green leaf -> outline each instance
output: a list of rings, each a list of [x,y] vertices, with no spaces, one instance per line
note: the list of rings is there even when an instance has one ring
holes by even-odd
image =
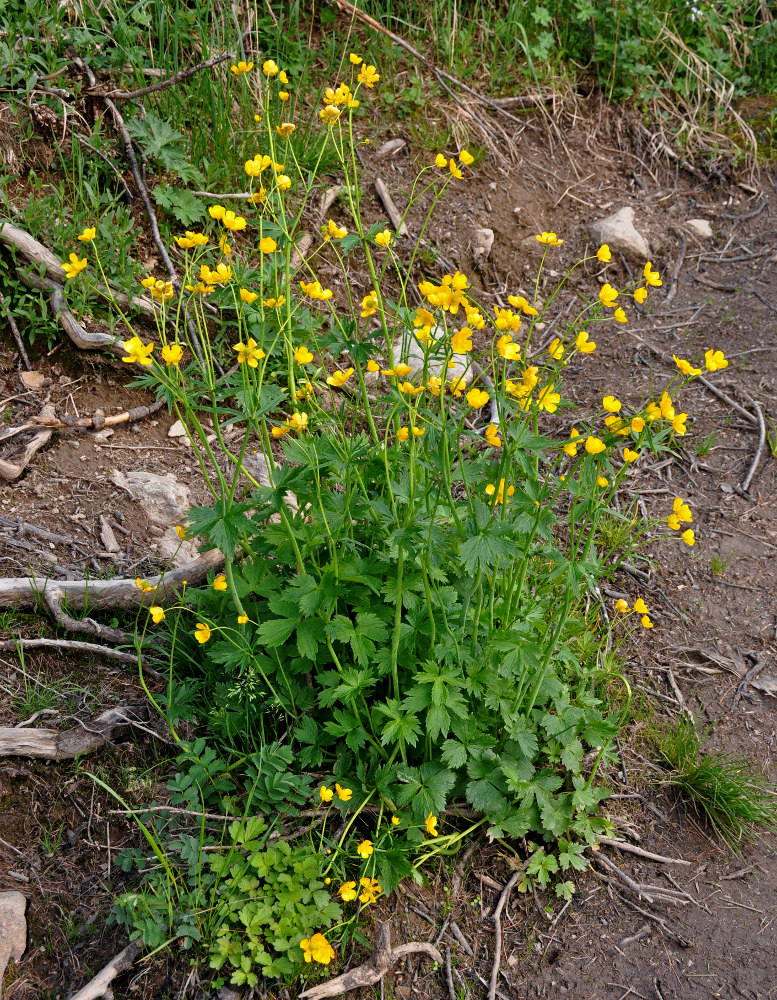
[[[560,755],[561,762],[566,769],[575,774],[579,773],[584,753],[584,749],[582,743],[577,739],[575,739],[564,747]]]
[[[559,854],[559,862],[563,871],[567,871],[571,867],[578,871],[583,871],[587,868],[588,864],[583,854],[585,849],[585,845],[578,843],[568,841],[562,838],[559,842],[560,853]]]
[[[288,639],[299,623],[295,620],[285,619],[274,619],[262,623],[257,631],[257,637],[261,643],[270,648],[274,648],[283,645]]]
[[[156,184],[152,193],[157,204],[171,214],[184,228],[190,228],[197,223],[207,218],[207,213],[201,201],[190,191],[173,187],[163,187]]]

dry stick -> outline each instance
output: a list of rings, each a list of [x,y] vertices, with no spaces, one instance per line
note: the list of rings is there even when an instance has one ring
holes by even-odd
[[[449,946],[446,946],[445,953],[445,966],[446,980],[449,996],[449,1000],[456,1000],[456,994],[453,982],[451,963],[451,951]]]
[[[97,414],[90,417],[83,417],[77,418],[66,415],[61,418],[46,418],[41,416],[32,418],[33,424],[45,426],[54,429],[72,428],[97,429],[114,426],[124,423],[134,423],[158,412],[165,404],[165,400],[157,400],[152,404],[135,407],[115,415],[104,417]]]
[[[94,643],[62,639],[27,639],[19,638],[14,640],[0,640],[0,652],[12,652],[17,651],[19,647],[26,649],[42,648],[47,649],[63,649],[81,653],[90,653],[137,666],[138,660],[137,654],[111,648]],[[146,666],[145,671],[150,672]]]
[[[112,959],[87,985],[71,996],[70,1000],[96,1000],[100,997],[111,996],[110,984],[118,975],[131,969],[140,950],[140,941],[133,941],[121,952]]]
[[[467,116],[473,119],[482,128],[486,135],[498,142],[498,138],[484,120],[471,109],[466,106],[463,102],[446,83],[439,71],[435,67],[434,72],[435,77],[440,84]]]
[[[747,493],[751,482],[759,464],[764,447],[766,438],[766,428],[762,410],[756,402],[752,401],[758,419],[759,433],[759,437],[756,451],[750,466],[745,476],[740,485],[743,492]]]
[[[678,227],[673,226],[672,229],[679,236],[681,243],[680,250],[671,275],[670,284],[670,288],[662,305],[665,307],[672,302],[676,293],[678,277],[684,261],[687,247],[687,241],[685,233]]]
[[[49,441],[53,433],[52,429],[40,428],[24,447],[23,451],[17,462],[13,462],[0,458],[0,480],[12,481],[20,477],[31,460],[35,453]],[[54,416],[54,407],[47,403],[41,410],[41,416],[49,414]]]
[[[634,854],[641,857],[661,863],[671,864],[690,865],[690,861],[663,856],[646,851],[627,842],[603,836],[599,838],[599,842],[608,846],[614,847],[626,852]]]
[[[2,293],[0,291],[0,305],[5,313],[22,362],[27,371],[31,371],[31,365],[22,340],[18,327]]]
[[[380,177],[376,177],[374,181],[375,190],[394,227],[397,236],[408,236],[408,229],[385,183]],[[326,213],[327,209],[325,208],[322,215]]]
[[[128,201],[132,202],[133,198],[132,194],[124,178],[111,159],[99,149],[92,145],[79,133],[71,130],[72,134],[81,145],[85,146],[92,152],[102,159],[111,169],[122,186]]]
[[[58,624],[69,632],[88,634],[111,642],[124,643],[129,642],[131,637],[123,631],[109,627],[87,617],[80,620],[74,618],[64,610],[65,595],[63,591],[55,585],[49,584],[42,596],[42,603],[52,615]]]
[[[437,75],[454,84],[473,96],[482,103],[495,109],[510,120],[523,127],[526,123],[510,114],[497,102],[480,94],[447,72],[434,66],[431,61],[404,39],[390,31],[379,22],[347,0],[335,0],[339,8],[347,11],[367,25],[391,39],[394,43],[403,48],[415,58],[422,62]]]
[[[523,867],[515,872],[505,887],[495,908],[493,916],[495,927],[495,950],[488,992],[488,1000],[495,1000],[501,960],[502,942],[501,913],[514,886],[524,874]]]
[[[224,54],[181,71],[158,83],[138,90],[127,92],[113,90],[103,96],[117,100],[132,100],[165,89],[185,80],[204,69],[210,68],[227,60],[235,58],[234,53],[224,53]]]
[[[726,283],[718,282],[708,278],[704,275],[696,272],[691,272],[693,280],[707,287],[717,290],[729,293],[733,293],[737,291],[737,286]]]

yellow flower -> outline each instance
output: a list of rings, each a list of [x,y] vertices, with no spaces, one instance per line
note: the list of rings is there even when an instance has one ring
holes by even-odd
[[[654,625],[649,616],[650,615],[644,614],[641,619],[641,623],[644,628],[649,629],[654,627]]]
[[[309,420],[307,412],[294,412],[292,416],[284,421],[283,425],[272,428],[271,433],[274,438],[278,439],[293,431],[299,434],[307,429]],[[298,392],[298,398],[304,398],[310,393],[306,393],[301,396]]]
[[[276,126],[276,131],[281,138],[289,138],[295,130],[297,128],[293,123],[285,122],[280,125]]]
[[[560,394],[554,392],[554,387],[552,384],[543,388],[540,392],[537,398],[537,404],[539,409],[543,409],[550,413],[556,412],[560,398]]]
[[[288,101],[290,98],[290,94],[288,91],[278,90],[278,96],[281,101],[284,102]]]
[[[226,591],[228,587],[225,575],[223,573],[216,576],[213,581],[213,589],[217,591]]]
[[[457,377],[451,380],[450,387],[452,392],[455,397],[460,397],[466,388],[467,382],[463,377]]]
[[[347,229],[344,227],[339,227],[334,221],[330,219],[327,225],[327,229],[330,236],[337,239],[342,239],[347,236]]]
[[[603,476],[599,476],[597,480],[597,484],[600,488],[604,488],[608,486],[609,482],[607,478]]]
[[[645,420],[641,417],[637,416],[632,419],[631,424],[631,428],[633,432],[638,434],[641,433],[644,428],[645,424]]]
[[[186,231],[183,237],[176,236],[175,240],[179,247],[186,249],[204,245],[208,243],[208,237],[201,233]]]
[[[681,526],[679,518],[676,514],[673,513],[667,517],[667,523],[669,528],[676,531],[680,529]]]
[[[463,175],[455,160],[451,158],[448,163],[448,167],[450,172],[455,178],[459,179],[463,179]]]
[[[362,877],[360,880],[362,891],[359,896],[359,901],[365,904],[375,903],[378,897],[382,892],[382,888],[377,880],[373,878]]]
[[[538,310],[529,304],[527,299],[523,296],[508,295],[508,303],[515,308],[519,308],[525,315],[534,316],[539,315]]]
[[[502,441],[498,433],[498,428],[496,424],[490,423],[487,428],[484,435],[489,444],[495,447],[501,447]]]
[[[512,330],[513,333],[517,332],[521,325],[520,315],[516,314],[512,310],[504,309],[494,306],[495,318],[495,324],[498,330]]]
[[[272,297],[265,300],[263,300],[263,305],[267,308],[280,308],[286,301],[284,296],[281,296],[277,298]]]
[[[77,237],[79,241],[86,242],[90,242],[95,239],[96,233],[96,226],[91,228],[85,228],[81,234]]]
[[[648,613],[648,609],[643,599],[638,597],[634,604],[634,611],[642,615]]]
[[[301,365],[309,363],[313,360],[313,355],[305,345],[299,345],[294,351],[294,359],[296,363]]]
[[[435,158],[435,164],[438,168],[443,169],[447,167],[448,163],[447,157],[442,154],[443,153],[438,153]]]
[[[399,825],[401,822],[401,818],[395,815],[392,815],[391,820],[392,825]]]
[[[473,350],[472,338],[472,331],[469,327],[464,326],[451,337],[451,347],[454,352],[458,354],[463,354]]]
[[[475,387],[467,392],[466,397],[468,404],[474,409],[481,409],[489,400],[489,394],[485,391]]]
[[[161,350],[161,356],[163,361],[168,365],[177,366],[181,361],[183,354],[183,348],[177,344],[163,346]]]
[[[305,962],[308,963],[312,960],[321,964],[328,965],[335,956],[334,950],[325,937],[319,933],[315,933],[311,939],[301,939],[299,946],[302,949]]]
[[[505,479],[501,477],[498,487],[494,484],[486,484],[485,491],[487,495],[495,498],[488,503],[497,505],[511,502],[509,499],[514,493],[516,489],[511,484],[505,491]]]
[[[593,436],[589,436],[586,440],[584,446],[587,453],[593,455],[598,454],[606,450],[606,445],[599,439]]]
[[[555,232],[543,232],[535,237],[539,243],[555,247],[563,245],[563,240],[559,240]]]
[[[194,635],[196,640],[201,644],[207,643],[211,635],[211,629],[206,623],[198,622],[196,625]]]
[[[693,546],[695,542],[695,534],[693,529],[688,529],[681,534],[682,540],[689,546]]]
[[[152,606],[149,608],[149,612],[155,625],[162,622],[165,618],[165,613],[163,608],[159,606]]]
[[[722,351],[718,350],[709,350],[705,352],[705,365],[708,371],[715,371],[724,369],[728,366],[728,362],[725,357]],[[70,256],[72,260],[73,255]]]
[[[600,290],[599,295],[600,302],[606,307],[611,308],[615,308],[615,303],[619,293],[609,283],[605,283]]]
[[[681,414],[676,414],[672,421],[672,426],[675,433],[679,436],[684,436],[686,432],[685,423],[688,415],[685,413],[679,413]]]
[[[587,331],[583,330],[578,333],[575,342],[575,347],[579,352],[587,354],[593,353],[596,348],[596,343],[588,339],[589,335]]]
[[[338,798],[342,801],[349,801],[352,797],[353,792],[350,788],[346,788],[342,787],[339,783],[335,783],[335,789],[337,793]]]
[[[637,303],[642,304],[646,300],[647,296],[647,287],[640,287],[642,288],[637,288],[633,294],[633,297]]]
[[[230,67],[232,73],[236,76],[243,75],[249,72],[253,68],[254,64],[252,61],[247,63],[241,59],[237,64]]]
[[[564,348],[563,344],[559,338],[555,338],[548,347],[548,352],[554,360],[560,360],[563,356],[564,352]]]
[[[259,248],[261,253],[268,254],[275,252],[277,245],[276,241],[270,237],[263,237],[259,242]]]
[[[497,349],[500,356],[507,360],[520,360],[520,347],[514,343],[512,335],[505,333],[497,340]]]
[[[467,166],[471,165],[474,161],[474,157],[464,148],[459,154],[459,158],[460,162]]]
[[[385,230],[376,234],[373,241],[378,245],[385,248],[389,246],[393,237],[389,230]]]
[[[702,369],[695,368],[686,360],[679,358],[673,354],[672,356],[678,369],[685,375],[690,376],[696,376],[701,374]]]
[[[249,620],[249,616],[246,614],[242,614],[237,617],[238,624],[246,624]]]
[[[366,860],[368,858],[373,854],[374,850],[373,844],[371,840],[365,838],[357,847],[357,853],[361,858]]]
[[[434,837],[438,836],[438,832],[437,828],[438,818],[430,812],[425,821],[425,827],[428,834]]]
[[[597,252],[597,257],[599,261],[604,263],[608,263],[612,260],[612,255],[609,246],[606,244],[601,245]]]
[[[381,370],[382,374],[388,377],[403,377],[412,371],[412,367],[404,363],[400,363],[389,369]]]
[[[367,362],[366,369],[368,372],[372,373],[379,372],[380,368],[379,364],[375,360],[371,359]]]
[[[408,440],[410,435],[409,428],[405,426],[401,426],[397,433],[397,441],[403,443]]]
[[[303,401],[312,397],[314,393],[314,389],[310,382],[304,380],[300,382],[295,394],[298,400]]]
[[[284,191],[289,189],[291,186],[291,178],[284,174],[280,174],[276,180],[277,185],[279,189]]]
[[[319,788],[319,796],[322,802],[329,802],[333,799],[334,795],[334,791],[330,788],[322,784]]]
[[[74,253],[69,254],[69,261],[61,264],[62,269],[64,270],[68,279],[72,279],[84,269],[87,267],[88,261],[86,257],[79,260],[78,256]]]
[[[240,231],[246,227],[246,221],[244,217],[237,215],[232,209],[225,212],[221,221],[225,227],[231,231]]]
[[[414,437],[419,438],[423,436],[425,432],[425,427],[412,427],[412,433]]]
[[[573,426],[570,433],[570,441],[563,446],[563,451],[570,457],[576,457],[578,447],[581,442],[577,428]]]
[[[639,457],[639,453],[627,447],[623,449],[623,458],[626,463],[632,463],[636,461]]]
[[[673,500],[673,513],[678,517],[680,521],[687,523],[692,523],[693,520],[690,506],[683,501],[679,496]]]
[[[303,292],[312,298],[323,301],[333,298],[333,293],[331,289],[323,289],[318,281],[306,283],[300,281],[300,286]]]
[[[208,208],[208,211],[211,217],[216,220],[220,220],[224,217],[226,210],[223,206],[217,205],[213,205]]]
[[[186,528],[178,524],[175,529],[178,536],[181,540],[187,539],[187,533]]]
[[[122,357],[122,361],[129,363],[138,363],[142,365],[152,365],[152,360],[149,355],[153,352],[155,344],[152,342],[144,346],[142,342],[138,336],[134,336],[123,344],[123,348],[127,352],[127,356]]]
[[[377,73],[375,66],[371,65],[363,64],[357,77],[358,82],[363,84],[369,88],[373,88],[374,84],[379,81],[380,77]]]
[[[336,371],[326,379],[327,384],[334,387],[342,387],[350,378],[353,373],[354,369],[351,367],[344,372],[340,371]]]
[[[262,349],[258,347],[256,342],[253,338],[249,338],[245,344],[241,342],[234,346],[233,350],[237,352],[237,359],[239,364],[247,363],[250,367],[254,368],[258,367],[258,361],[265,357],[265,353]]]
[[[358,65],[362,63],[362,57],[355,53],[351,52],[349,55],[349,60],[352,65]]]
[[[651,270],[651,262],[648,260],[643,270],[643,276],[647,284],[655,287],[659,287],[663,284],[660,279],[659,272]]]
[[[278,80],[281,84],[288,85],[290,81],[285,70],[281,70],[278,76]]]
[[[328,105],[319,112],[319,116],[327,125],[331,125],[339,119],[341,113],[340,109],[332,105]]]
[[[356,881],[351,881],[343,884],[338,890],[338,892],[343,902],[349,902],[357,898]]]
[[[624,310],[620,306],[614,310],[613,317],[617,322],[624,324],[628,322],[627,315]]]
[[[254,293],[247,289],[241,287],[239,291],[239,295],[241,300],[246,303],[251,304],[259,298],[258,294]]]
[[[200,275],[201,281],[209,285],[223,284],[231,280],[232,276],[232,270],[230,266],[220,262],[215,269],[210,269],[207,264],[200,265]]]
[[[265,76],[269,78],[276,76],[279,72],[279,68],[273,59],[267,59],[262,66],[262,71]]]
[[[424,389],[423,385],[417,387],[408,381],[397,383],[397,389],[402,393],[413,396],[419,395]]]
[[[615,602],[614,606],[616,611],[623,614],[627,613],[631,610],[627,603],[624,599],[619,599]]]
[[[444,395],[444,384],[442,379],[438,376],[429,375],[427,379],[426,388],[436,397],[440,396],[441,391]]]
[[[664,391],[658,405],[659,405],[660,413],[663,418],[667,420],[673,420],[675,416],[675,410],[671,398],[668,393]]]
[[[621,409],[622,405],[620,401],[616,399],[613,395],[608,395],[603,398],[603,408],[610,413],[618,413]]]
[[[370,292],[363,298],[361,303],[362,309],[360,314],[362,318],[366,318],[375,314],[378,308],[378,301],[375,292]]]

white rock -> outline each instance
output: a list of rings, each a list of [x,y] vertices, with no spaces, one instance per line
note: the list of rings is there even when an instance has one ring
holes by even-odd
[[[140,505],[151,523],[164,528],[178,523],[190,506],[188,489],[177,481],[172,473],[162,476],[140,470],[125,473],[115,470],[111,474],[111,478],[115,485],[127,491]]]
[[[170,428],[167,436],[170,438],[188,437],[186,429],[180,420],[177,420]]]
[[[638,258],[643,261],[649,259],[651,255],[650,247],[648,241],[634,226],[634,209],[630,206],[625,206],[613,214],[592,224],[589,229],[592,238],[597,245],[607,244],[611,250],[620,251],[625,255]]]
[[[468,364],[466,356],[455,354],[451,356],[451,366],[447,368],[443,375],[443,370],[445,363],[445,353],[441,348],[437,353],[433,345],[426,366],[427,374],[451,380],[455,378],[463,378],[465,382],[469,382],[473,376]],[[395,364],[402,362],[411,366],[411,371],[406,378],[411,378],[424,370],[425,351],[423,346],[410,331],[403,337],[398,338],[394,345],[393,351]],[[432,332],[433,341],[439,339],[444,335],[441,327],[437,327]],[[466,322],[466,317],[462,317],[462,325]]]
[[[187,565],[198,559],[197,542],[191,539],[180,540],[174,526],[166,529],[152,546],[161,558],[175,568]]]
[[[380,157],[394,156],[406,146],[406,141],[401,138],[396,138],[394,139],[388,140],[381,145],[375,154]]]
[[[20,961],[26,948],[27,927],[25,914],[27,899],[23,894],[17,891],[0,892],[0,995],[2,995],[2,984],[5,978],[4,974],[9,960]]]
[[[477,259],[487,259],[493,246],[494,240],[494,230],[487,228],[476,228],[474,234],[473,256]]]
[[[686,221],[686,226],[694,232],[698,237],[705,239],[711,239],[713,236],[713,232],[712,227],[709,221],[704,219],[690,219]]]

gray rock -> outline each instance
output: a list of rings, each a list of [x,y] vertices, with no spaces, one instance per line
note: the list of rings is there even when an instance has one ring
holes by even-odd
[[[491,228],[476,228],[474,233],[473,256],[476,259],[488,259],[494,242],[494,232]]]
[[[172,473],[162,476],[140,470],[125,473],[113,471],[110,476],[115,485],[127,491],[141,506],[150,522],[163,528],[174,526],[180,521],[190,505],[188,491],[186,487],[179,483]]]
[[[424,362],[425,354],[424,347],[415,337],[412,333],[408,332],[402,337],[398,338],[394,345],[393,351],[395,364],[401,361],[411,366],[412,371],[406,378],[411,379],[424,369]],[[445,354],[441,351],[436,354],[433,347],[427,365],[427,374],[444,378],[449,381],[455,378],[463,378],[465,382],[470,382],[472,375],[466,356],[454,354],[451,359],[452,365],[443,372],[445,361]],[[433,341],[443,336],[443,328],[437,327],[432,332]],[[462,326],[466,324],[466,316],[460,313],[460,322]]]
[[[648,241],[634,226],[634,209],[630,206],[625,206],[615,213],[601,220],[590,225],[589,230],[592,238],[597,245],[606,244],[613,250],[622,252],[626,256],[630,256],[645,261],[650,258],[651,253]]]
[[[181,540],[178,535],[174,526],[166,529],[156,541],[153,546],[160,557],[174,568],[182,567],[190,564],[198,559],[197,542],[189,539]]]
[[[186,429],[180,420],[176,420],[174,424],[170,428],[167,436],[171,438],[188,437]]]
[[[26,948],[26,937],[27,929],[25,913],[27,900],[23,894],[17,891],[0,892],[0,997],[2,997],[2,988],[5,970],[10,960],[20,961]]]
[[[686,221],[686,226],[694,232],[698,236],[703,239],[711,239],[713,236],[713,232],[712,227],[709,221],[704,219],[690,219]]]

